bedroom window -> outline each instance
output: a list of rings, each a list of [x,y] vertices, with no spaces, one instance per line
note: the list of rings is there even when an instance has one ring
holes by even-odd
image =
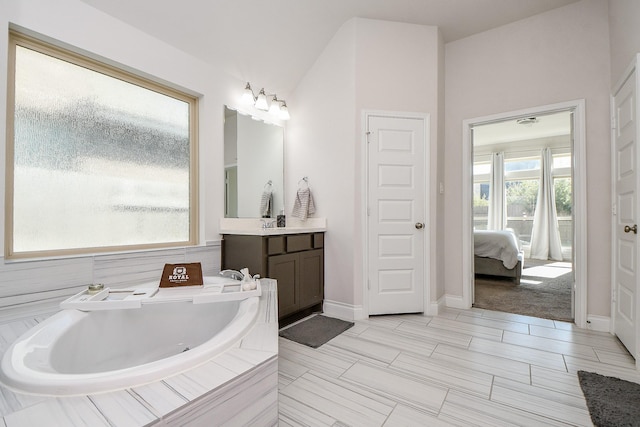
[[[570,175],[571,173],[572,159],[571,154],[564,153],[558,154],[553,156],[553,165],[554,171],[557,175],[559,173],[565,175]]]
[[[531,175],[532,173],[539,175],[540,165],[540,157],[531,157],[529,158],[520,158],[508,160],[505,160],[504,164],[505,174],[509,174],[513,175],[515,173]]]
[[[475,182],[473,186],[473,207],[474,229],[479,230],[486,230],[488,223],[489,186],[489,182]]]
[[[490,182],[489,180],[491,168],[490,161],[480,161],[474,162],[473,169],[474,178],[473,193],[473,221],[475,230],[486,230],[488,225],[488,213]]]
[[[563,153],[558,153],[553,155],[553,164],[554,172],[553,176],[554,186],[554,193],[556,205],[556,213],[562,246],[569,248],[573,246],[573,198],[572,175],[572,155],[568,152]]]
[[[505,181],[507,212],[507,227],[513,229],[525,245],[530,243],[531,234],[539,184],[541,157],[532,153],[505,152]],[[571,165],[573,160],[570,153],[561,151],[553,155],[554,177],[554,187],[557,213],[563,244],[570,247],[572,238],[571,232],[572,206]],[[474,230],[487,230],[491,167],[488,155],[478,155],[472,169],[474,173],[473,198]]]
[[[526,244],[530,243],[533,224],[533,218],[535,210],[539,188],[539,179],[525,179],[521,180],[511,180],[505,181],[507,211],[507,228],[513,229],[522,242]]]
[[[569,247],[573,247],[573,233],[572,216],[573,208],[572,185],[572,180],[570,176],[568,177],[554,178],[554,192],[556,204],[556,211],[562,246]]]
[[[195,167],[197,99],[193,97],[96,61],[12,32],[10,38],[7,180],[6,257],[57,255],[121,249],[137,249],[195,244],[197,232],[196,171]]]

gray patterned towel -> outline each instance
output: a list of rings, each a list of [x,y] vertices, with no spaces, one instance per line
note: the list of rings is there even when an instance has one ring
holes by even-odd
[[[315,207],[313,199],[311,192],[309,188],[306,188],[297,190],[296,200],[295,198],[292,216],[305,220],[307,219],[307,217],[315,213]]]

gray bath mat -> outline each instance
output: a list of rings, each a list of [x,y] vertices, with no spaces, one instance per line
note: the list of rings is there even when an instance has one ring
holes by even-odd
[[[280,336],[299,343],[315,348],[319,347],[354,325],[354,323],[320,315],[317,315],[283,330],[279,334]]]
[[[585,397],[592,421],[596,427],[640,426],[640,384],[584,371],[578,371],[578,376],[583,393]]]

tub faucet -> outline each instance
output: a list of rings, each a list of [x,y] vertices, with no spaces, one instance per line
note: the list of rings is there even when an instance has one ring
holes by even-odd
[[[243,280],[244,276],[242,273],[236,270],[227,269],[219,272],[220,276],[230,278],[236,280]]]

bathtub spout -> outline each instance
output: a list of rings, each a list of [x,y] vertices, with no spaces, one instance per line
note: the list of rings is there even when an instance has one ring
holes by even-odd
[[[222,277],[227,277],[236,280],[243,280],[244,276],[241,272],[234,270],[226,269],[228,270],[224,270],[219,273]]]

